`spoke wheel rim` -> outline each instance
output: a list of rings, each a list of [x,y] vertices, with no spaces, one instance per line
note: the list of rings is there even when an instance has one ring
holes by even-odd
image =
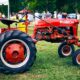
[[[68,45],[64,45],[62,49],[62,54],[66,56],[69,56],[71,54],[72,50],[70,46]]]
[[[80,65],[80,54],[78,54],[76,58],[77,63]]]
[[[30,55],[30,50],[28,46],[23,40],[17,39],[12,39],[8,41],[4,43],[4,44],[1,49],[1,59],[4,64],[8,67],[13,68],[17,68],[21,67],[27,63],[29,59]],[[12,63],[11,63],[5,60],[5,58],[3,54],[5,46],[9,43],[14,41],[16,41],[20,42],[24,45],[27,52],[28,53],[24,53],[27,54],[24,59],[23,58],[21,62],[14,63],[16,64]],[[15,53],[16,53],[16,52],[15,51]],[[4,52],[4,54],[5,54],[5,53]],[[14,54],[14,56],[15,56],[15,55]]]

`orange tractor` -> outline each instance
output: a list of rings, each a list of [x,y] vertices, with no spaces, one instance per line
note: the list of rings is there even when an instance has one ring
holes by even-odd
[[[26,29],[27,26],[23,28],[26,30],[21,29],[21,27],[11,28],[10,25],[11,24],[17,21],[8,20],[4,19],[0,19],[0,21],[8,26],[7,28],[1,28],[0,31],[1,32],[0,37],[0,51],[1,49],[0,58],[0,71],[6,73],[17,73],[24,72],[30,69],[34,62],[36,58],[36,50],[37,52],[35,45],[36,42],[39,41],[43,40],[54,43],[58,43],[61,42],[61,44],[58,49],[58,53],[60,57],[66,57],[72,55],[72,58],[73,64],[78,65],[80,65],[80,50],[75,51],[73,45],[75,45],[80,46],[79,37],[78,39],[77,33],[78,25],[79,21],[75,19],[64,19],[66,18],[60,19],[55,19],[47,18],[43,20],[38,20],[34,27],[33,35],[31,37],[25,32],[27,32]],[[27,21],[25,21],[23,25],[26,24]],[[26,15],[27,17],[27,12]]]

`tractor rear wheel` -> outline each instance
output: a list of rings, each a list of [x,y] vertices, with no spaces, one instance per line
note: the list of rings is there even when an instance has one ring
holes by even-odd
[[[36,48],[34,43],[31,38],[31,37],[26,34],[22,32],[17,30],[12,30],[14,31],[8,31],[0,35],[0,51],[1,49],[0,58],[3,69],[3,71],[1,72],[6,73],[17,73],[24,72],[30,69],[30,68],[34,62],[36,57]]]
[[[70,45],[65,42],[63,42],[59,47],[58,49],[58,53],[60,57],[67,57],[74,53],[74,46],[72,45]]]
[[[76,50],[72,56],[72,61],[74,65],[76,65],[80,66],[80,49],[77,50],[77,52]]]

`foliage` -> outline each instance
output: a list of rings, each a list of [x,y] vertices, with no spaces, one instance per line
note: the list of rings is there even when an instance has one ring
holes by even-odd
[[[29,5],[29,9],[33,10],[34,11],[35,10],[42,11],[47,9],[48,10],[52,12],[56,10],[60,11],[69,12],[76,12],[80,10],[80,6],[79,3],[80,5],[80,0],[43,0],[45,1],[41,0],[26,0],[28,5]]]
[[[23,9],[22,2],[24,0],[9,0],[10,4],[10,12],[17,12],[22,9]]]
[[[41,0],[32,0],[33,1],[29,1],[28,5],[30,6],[28,6],[30,10],[31,9],[35,11],[36,10],[40,11],[39,12],[48,10],[52,12],[56,9],[55,1],[57,0],[43,0],[45,1]]]
[[[80,12],[79,9],[80,11],[80,0],[9,0],[10,4],[10,11],[13,12],[18,12],[18,11],[23,9],[26,8],[31,10],[34,11],[38,10],[40,12],[48,10],[48,11],[53,12],[56,10],[58,11],[69,12]],[[0,7],[0,11],[3,13],[7,13],[7,7],[3,5],[1,6]]]
[[[7,10],[8,12],[7,7],[8,6],[1,5],[0,6],[0,12],[5,13],[7,16]]]

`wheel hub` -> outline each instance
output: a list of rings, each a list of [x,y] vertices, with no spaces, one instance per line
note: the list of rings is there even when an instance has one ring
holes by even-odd
[[[68,54],[70,51],[70,46],[66,45],[63,47],[63,52],[64,54]]]
[[[5,49],[5,59],[10,63],[14,64],[19,63],[23,61],[25,57],[24,54],[24,46],[20,43],[11,43],[13,44],[8,44],[8,45]]]

